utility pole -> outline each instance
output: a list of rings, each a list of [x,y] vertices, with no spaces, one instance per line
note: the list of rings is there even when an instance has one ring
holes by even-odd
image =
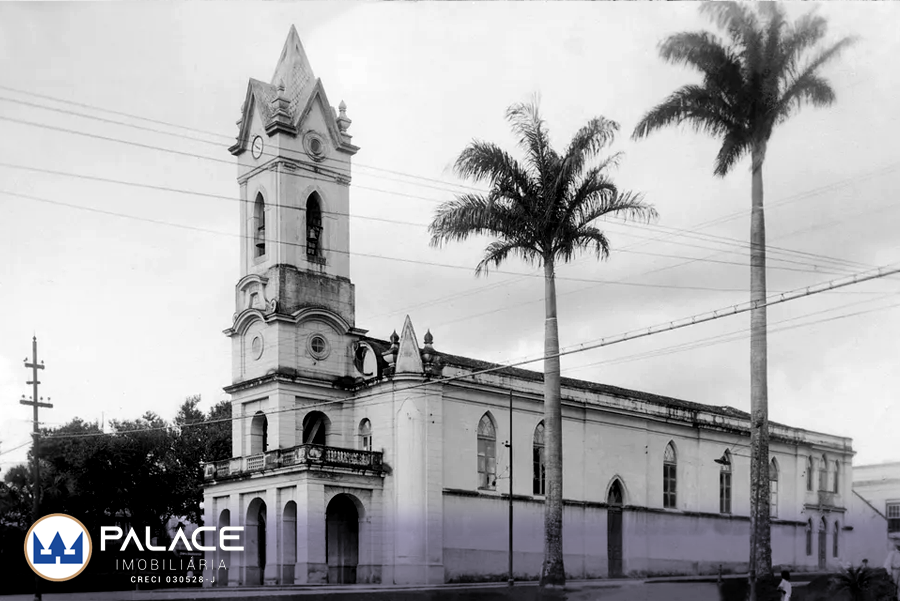
[[[513,567],[513,470],[513,447],[512,443],[513,439],[513,394],[511,389],[509,395],[509,424],[510,428],[509,435],[509,472],[510,476],[509,495],[509,546],[508,569],[509,573],[508,578],[508,586],[514,586]]]
[[[33,346],[32,363],[25,359],[25,367],[32,369],[32,380],[26,383],[33,386],[33,395],[30,401],[23,396],[19,403],[25,405],[33,406],[33,448],[32,452],[34,485],[33,496],[33,523],[39,519],[40,503],[39,499],[40,491],[39,451],[40,447],[39,419],[38,412],[39,408],[52,408],[52,404],[41,402],[44,400],[38,396],[38,388],[40,383],[38,379],[38,370],[44,370],[43,362],[38,363],[37,352],[37,340],[35,335],[33,339]],[[35,573],[34,601],[42,601],[42,596],[40,590],[41,578]]]

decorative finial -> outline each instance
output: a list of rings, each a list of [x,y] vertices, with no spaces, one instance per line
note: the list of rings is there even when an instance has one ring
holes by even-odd
[[[432,345],[433,341],[433,336],[430,331],[430,329],[428,329],[424,337],[424,341],[425,345]]]
[[[399,340],[399,336],[396,331],[397,330],[394,330],[390,337],[390,340],[392,344],[392,348],[398,345]]]
[[[346,112],[346,103],[342,100],[339,105],[339,116],[337,119],[338,128],[342,134],[346,134],[349,127],[352,122],[352,120],[347,117]]]

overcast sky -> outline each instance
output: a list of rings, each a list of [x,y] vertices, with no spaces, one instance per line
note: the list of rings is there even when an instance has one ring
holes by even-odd
[[[40,343],[42,393],[55,407],[41,414],[49,426],[78,416],[88,420],[132,419],[151,409],[171,420],[186,395],[202,394],[204,409],[226,396],[221,389],[230,383],[230,343],[221,331],[230,326],[239,264],[236,168],[229,153],[249,77],[269,82],[291,23],[296,25],[314,70],[334,105],[345,100],[355,145],[351,211],[351,275],[356,286],[357,325],[384,339],[410,315],[420,336],[430,327],[439,350],[498,362],[541,355],[543,344],[543,284],[533,268],[513,259],[499,272],[478,279],[472,274],[486,240],[431,250],[425,228],[436,206],[462,189],[449,166],[473,137],[516,149],[503,110],[538,93],[554,143],[561,148],[587,119],[601,114],[622,124],[612,150],[626,153],[615,177],[621,187],[644,193],[661,215],[652,227],[603,223],[614,248],[608,263],[585,256],[558,271],[559,311],[563,347],[747,301],[750,167],[745,161],[724,180],[712,176],[716,142],[689,130],[669,130],[635,143],[628,137],[641,115],[676,87],[698,79],[689,71],[662,63],[655,48],[664,35],[711,26],[692,3],[564,3],[334,3],[45,3],[0,4],[0,306],[0,470],[26,457],[31,410],[17,401],[31,392],[22,359],[30,353],[33,333]],[[900,85],[897,3],[828,3],[817,7],[830,21],[829,40],[856,33],[861,41],[824,71],[836,89],[837,103],[830,109],[807,109],[775,131],[765,168],[770,292],[788,291],[899,261],[900,122],[896,108]],[[900,459],[897,443],[900,337],[900,278],[886,278],[770,308],[769,395],[772,421],[853,438],[857,464]],[[749,409],[749,318],[746,314],[564,358],[564,375],[715,405]],[[198,193],[189,194],[90,180],[85,177],[112,179]],[[412,224],[385,224],[365,217],[395,218]],[[395,259],[410,259],[456,266],[431,267]],[[814,3],[796,3],[792,15]],[[119,114],[175,124],[177,128]]]

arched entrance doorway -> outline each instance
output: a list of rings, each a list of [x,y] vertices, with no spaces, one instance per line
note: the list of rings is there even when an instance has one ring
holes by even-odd
[[[282,519],[282,534],[281,538],[282,548],[282,555],[281,580],[282,584],[290,584],[294,583],[295,573],[295,567],[297,555],[297,504],[293,501],[289,501],[285,506]]]
[[[265,572],[267,551],[266,547],[267,511],[265,502],[259,498],[255,498],[248,507],[245,532],[247,543],[245,548],[246,568],[246,575],[244,584],[253,585],[263,584]]]
[[[328,582],[334,584],[351,584],[356,582],[359,548],[359,522],[360,516],[354,501],[348,494],[338,494],[329,503],[326,510],[326,554],[328,569]]]
[[[819,569],[825,569],[827,560],[827,522],[825,517],[822,518],[819,524],[818,541],[818,565]]]
[[[228,575],[231,564],[231,552],[220,549],[218,552],[219,560],[216,564],[217,565],[215,586],[227,586],[228,582]],[[220,513],[218,524],[219,528],[230,526],[230,510],[226,509]]]
[[[623,533],[622,522],[623,490],[620,482],[617,478],[610,487],[608,497],[607,519],[608,525],[607,531],[608,551],[608,578],[623,577]]]

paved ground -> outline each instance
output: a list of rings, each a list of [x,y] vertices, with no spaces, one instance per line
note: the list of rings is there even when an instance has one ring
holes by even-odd
[[[511,589],[503,585],[447,585],[432,588],[351,586],[341,587],[285,587],[214,589],[171,589],[155,591],[131,591],[63,594],[51,593],[43,595],[44,601],[204,601],[215,599],[264,599],[268,601],[307,601],[320,598],[330,601],[594,601],[719,601],[715,583],[679,582],[652,583],[630,580],[614,581],[592,581],[570,582],[564,591],[543,591],[533,584],[518,584]],[[32,601],[33,595],[0,596],[3,601]]]

